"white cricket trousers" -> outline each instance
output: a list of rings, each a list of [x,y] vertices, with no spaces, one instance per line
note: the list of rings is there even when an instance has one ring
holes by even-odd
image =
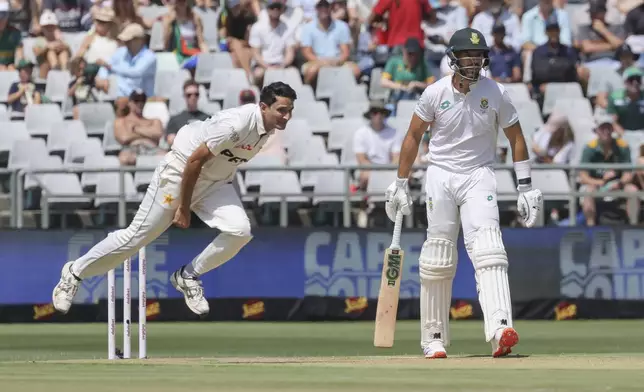
[[[169,152],[156,168],[151,182],[135,216],[128,227],[113,232],[73,263],[72,272],[79,278],[86,278],[103,274],[117,267],[129,257],[137,253],[139,249],[156,239],[170,226],[179,203],[180,188],[184,165],[173,152]],[[199,179],[195,187],[191,208],[210,228],[218,228],[221,232],[208,247],[187,266],[193,276],[198,276],[224,263],[234,256],[252,238],[249,219],[232,184],[226,181],[214,182]]]
[[[461,223],[462,225],[466,248],[469,248],[477,231],[482,228],[499,227],[499,212],[497,202],[497,187],[495,174],[493,169],[488,167],[481,167],[468,174],[450,172],[439,167],[431,165],[427,169],[425,187],[426,195],[428,227],[427,232],[428,238],[446,239],[456,243]]]

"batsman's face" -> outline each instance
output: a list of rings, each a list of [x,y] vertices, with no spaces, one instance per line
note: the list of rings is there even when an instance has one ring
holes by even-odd
[[[266,129],[276,129],[281,130],[285,129],[288,122],[291,119],[294,106],[293,102],[290,98],[282,97],[277,97],[276,101],[272,105],[268,106],[263,103],[260,104],[266,123],[265,125]]]
[[[474,80],[478,79],[481,70],[483,66],[485,57],[483,51],[475,50],[470,50],[466,51],[463,51],[456,54],[459,70],[467,79]]]

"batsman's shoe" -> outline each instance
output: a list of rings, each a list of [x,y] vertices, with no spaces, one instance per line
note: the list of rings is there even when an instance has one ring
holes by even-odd
[[[495,337],[492,341],[492,351],[495,358],[506,356],[512,352],[511,348],[516,345],[519,341],[519,336],[517,332],[512,328],[508,327],[498,331],[497,332]]]
[[[73,299],[80,285],[81,281],[74,276],[71,271],[71,267],[74,261],[70,261],[65,264],[62,269],[60,281],[55,287],[52,294],[52,302],[55,309],[59,312],[66,314],[69,310],[72,304]]]
[[[445,351],[444,345],[438,341],[434,341],[423,347],[424,356],[428,359],[432,359],[447,358],[446,349]]]
[[[186,304],[193,313],[201,316],[209,314],[209,305],[204,296],[204,292],[202,282],[196,279],[184,278],[182,274],[183,267],[172,274],[170,279],[173,286],[184,295],[185,301]]]

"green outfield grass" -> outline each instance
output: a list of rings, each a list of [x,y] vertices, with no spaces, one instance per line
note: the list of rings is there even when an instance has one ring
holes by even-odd
[[[481,321],[452,322],[452,343],[447,360],[425,360],[420,357],[418,322],[399,322],[395,347],[391,349],[377,349],[372,346],[373,322],[319,323],[149,323],[148,360],[105,361],[107,343],[106,324],[62,324],[0,325],[0,391],[156,391],[402,391],[644,391],[644,321],[536,321],[515,323],[522,339],[511,358],[490,359],[490,345],[484,342]],[[136,352],[136,334],[133,338],[133,356]]]

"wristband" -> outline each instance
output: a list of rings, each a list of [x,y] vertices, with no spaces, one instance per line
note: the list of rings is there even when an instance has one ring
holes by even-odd
[[[408,179],[404,178],[397,178],[396,181],[396,186],[399,188],[403,188],[407,187],[408,181]]]
[[[514,169],[516,176],[518,185],[517,190],[520,192],[526,192],[532,190],[531,172],[531,168],[529,159],[524,161],[516,162],[514,164]]]

